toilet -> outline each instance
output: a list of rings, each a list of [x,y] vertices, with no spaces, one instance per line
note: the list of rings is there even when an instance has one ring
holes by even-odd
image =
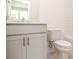
[[[63,40],[58,40],[54,42],[54,44],[56,48],[59,52],[59,59],[69,59],[70,54],[71,56],[72,48],[72,44],[70,42]]]
[[[58,57],[60,58],[58,59],[69,59],[69,55],[71,54],[72,50],[72,44],[69,42],[65,40],[64,41],[64,37],[62,31],[63,30],[59,30],[58,29],[54,30],[48,30],[48,40],[54,43],[51,43],[54,45],[56,49],[59,53]],[[52,49],[53,49],[53,48],[52,47]]]

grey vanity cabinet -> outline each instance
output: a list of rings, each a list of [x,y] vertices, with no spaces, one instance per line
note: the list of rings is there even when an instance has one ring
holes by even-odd
[[[7,32],[6,47],[6,59],[47,59],[47,38],[46,34],[47,36],[46,29],[46,24],[42,25],[44,24],[41,25],[40,23],[39,25],[33,24],[35,25],[31,24],[21,24],[23,25],[19,24],[21,25],[17,24],[8,24],[7,27],[6,31],[7,29],[6,33]]]

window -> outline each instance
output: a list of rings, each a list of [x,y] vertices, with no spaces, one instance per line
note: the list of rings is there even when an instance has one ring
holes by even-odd
[[[12,0],[9,2],[10,4],[9,3],[10,7],[11,7],[9,13],[10,11],[10,16],[9,14],[10,19],[15,20],[19,20],[23,19],[28,20],[29,18],[29,1],[27,0]],[[8,1],[9,1],[10,0],[8,0]]]

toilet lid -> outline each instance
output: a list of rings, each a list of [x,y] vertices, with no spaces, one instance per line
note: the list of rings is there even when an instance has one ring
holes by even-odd
[[[55,43],[63,47],[71,47],[73,45],[69,42],[64,40],[59,40],[55,41]]]

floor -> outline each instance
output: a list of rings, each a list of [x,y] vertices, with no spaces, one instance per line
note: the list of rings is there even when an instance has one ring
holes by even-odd
[[[48,48],[48,59],[58,59],[58,52],[54,47],[54,45],[52,48]]]
[[[51,53],[48,55],[48,59],[58,59],[58,57],[56,53]]]
[[[59,59],[58,54],[59,53],[56,52],[48,54],[48,59]],[[71,56],[69,56],[69,59],[73,59],[73,57]]]

